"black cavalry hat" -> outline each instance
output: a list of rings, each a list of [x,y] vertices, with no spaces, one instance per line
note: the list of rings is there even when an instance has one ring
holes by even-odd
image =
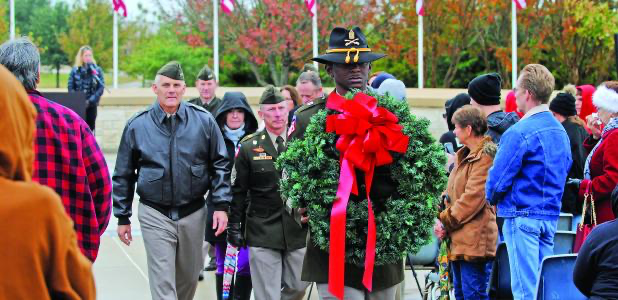
[[[313,58],[312,60],[324,64],[337,63],[341,64],[354,63],[365,63],[374,61],[384,57],[386,55],[372,52],[367,43],[367,39],[358,26],[350,30],[336,26],[331,32],[329,42],[329,46],[325,54]]]

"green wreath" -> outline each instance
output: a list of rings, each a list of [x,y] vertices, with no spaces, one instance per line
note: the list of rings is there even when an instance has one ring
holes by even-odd
[[[442,149],[428,131],[429,121],[423,118],[419,119],[411,114],[406,102],[399,101],[389,96],[380,96],[368,91],[367,95],[377,98],[378,105],[394,113],[403,127],[402,132],[411,139],[405,154],[393,154],[394,161],[391,168],[392,177],[398,185],[399,198],[388,198],[384,204],[385,208],[375,212],[376,230],[376,250],[375,265],[381,265],[399,262],[406,253],[416,253],[424,245],[430,241],[439,195],[443,191],[446,181],[444,168],[445,156]],[[325,131],[326,116],[337,112],[332,110],[324,109],[315,114],[311,119],[302,140],[298,139],[290,142],[286,151],[277,159],[277,169],[286,171],[280,185],[283,198],[287,200],[293,208],[307,207],[312,242],[320,249],[329,251],[330,212],[337,192],[340,171],[339,152],[335,147],[336,135]],[[346,262],[360,265],[364,264],[368,214],[367,209],[367,199],[361,201],[349,201],[347,208],[346,239]],[[348,93],[345,98],[352,99],[355,93]]]

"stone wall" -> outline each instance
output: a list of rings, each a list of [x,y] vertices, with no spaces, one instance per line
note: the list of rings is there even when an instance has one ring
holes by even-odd
[[[110,105],[112,106],[103,105],[99,107],[95,135],[98,142],[103,151],[107,153],[116,153],[125,124],[129,118],[139,111],[147,107],[147,105],[138,106],[132,105]],[[430,131],[437,140],[440,135],[446,131],[446,124],[442,119],[443,109],[433,108],[426,108],[412,107],[411,111],[418,116],[424,117],[431,120]],[[257,117],[257,106],[252,106]]]
[[[145,108],[154,102],[155,97],[151,89],[144,88],[140,89],[119,89],[104,93],[99,108],[95,135],[102,149],[107,153],[116,153],[122,133],[127,120],[137,112]],[[408,102],[412,112],[418,116],[431,120],[430,131],[436,139],[446,130],[446,124],[442,117],[445,100],[452,98],[457,94],[466,91],[457,89],[407,89],[407,96]],[[234,88],[220,87],[216,92],[221,98],[226,91],[240,91],[244,93],[257,116],[258,100],[264,88]],[[199,96],[196,88],[187,88],[184,99],[189,99]],[[65,91],[62,89],[50,89],[42,91]],[[502,95],[505,97],[508,91],[503,91]],[[329,92],[332,88],[326,88],[325,92]]]

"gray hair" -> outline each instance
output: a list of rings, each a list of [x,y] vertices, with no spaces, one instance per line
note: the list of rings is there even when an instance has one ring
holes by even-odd
[[[302,73],[301,73],[296,82],[297,87],[300,83],[307,82],[309,82],[313,84],[316,88],[321,88],[322,86],[321,80],[317,72],[311,71],[306,71]]]
[[[25,89],[31,90],[36,88],[39,76],[40,60],[40,55],[37,47],[27,38],[23,37],[14,40],[10,40],[0,45],[0,64],[4,65],[7,69],[13,73],[17,79],[21,82]]]

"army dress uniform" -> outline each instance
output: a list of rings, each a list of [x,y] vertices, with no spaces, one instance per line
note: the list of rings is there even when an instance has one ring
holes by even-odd
[[[199,95],[198,97],[189,100],[188,102],[195,105],[202,107],[212,114],[215,115],[217,111],[222,104],[222,100],[216,96],[208,103],[204,103]],[[205,81],[210,80],[214,80],[215,78],[214,74],[210,68],[206,64],[198,74],[197,79],[203,80]]]
[[[372,292],[367,291],[362,282],[365,267],[348,263],[345,264],[345,299],[377,299],[381,300],[394,299],[397,285],[404,280],[403,259],[399,262],[383,265],[375,265],[373,272],[373,287]],[[312,59],[323,64],[366,63],[384,57],[384,55],[371,52],[367,45],[366,39],[358,27],[351,29],[335,28],[331,33],[328,53]],[[329,262],[329,253],[318,248],[311,240],[311,231],[307,238],[307,249],[303,265],[301,278],[306,281],[316,282],[321,299],[336,299],[328,290]],[[391,175],[390,165],[376,167],[370,196],[376,211],[384,209],[384,201],[397,193],[397,185]],[[296,139],[302,139],[313,115],[326,108],[327,97],[314,100],[312,104],[304,106],[296,112],[294,120],[289,129],[289,141]],[[358,195],[351,194],[349,201],[362,201],[365,194],[364,173],[357,170]],[[361,52],[349,49],[353,47],[360,48]],[[358,45],[348,42],[357,41]],[[337,93],[336,89],[331,93]]]
[[[233,199],[231,207],[230,230],[237,223],[243,222],[246,244],[249,248],[251,275],[256,300],[301,299],[309,283],[300,281],[301,267],[305,253],[307,229],[306,225],[299,225],[286,210],[279,191],[280,172],[275,169],[275,162],[279,155],[285,148],[286,135],[284,131],[279,137],[265,129],[242,139],[232,173],[232,187]],[[273,88],[267,89],[259,104],[274,104],[284,101],[279,92]]]

